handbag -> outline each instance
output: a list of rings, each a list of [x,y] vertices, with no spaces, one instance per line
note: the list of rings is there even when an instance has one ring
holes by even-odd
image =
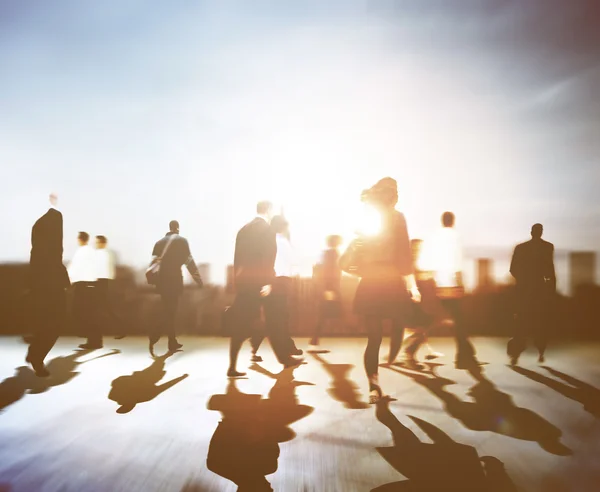
[[[169,239],[160,257],[156,258],[149,267],[145,273],[148,284],[156,286],[158,284],[160,268],[160,264],[162,259],[166,253],[171,243],[176,235],[172,234]]]

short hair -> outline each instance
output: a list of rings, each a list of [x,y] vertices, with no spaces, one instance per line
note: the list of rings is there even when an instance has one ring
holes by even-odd
[[[84,242],[88,242],[90,237],[88,233],[83,231],[80,231],[78,234],[78,239]]]
[[[455,215],[451,212],[447,211],[442,214],[442,223],[444,227],[453,227],[455,222]]]
[[[179,222],[175,220],[171,220],[169,224],[169,230],[174,233],[179,231],[180,225],[179,227]]]
[[[260,201],[259,203],[258,201],[256,208],[257,214],[263,215],[264,214],[268,213],[273,207],[272,203],[268,201]]]
[[[282,233],[285,231],[289,224],[287,220],[283,216],[279,215],[272,217],[271,224],[271,226],[275,233]]]
[[[543,225],[539,223],[537,223],[532,226],[531,231],[531,236],[537,238],[541,238],[543,233]]]
[[[102,244],[107,244],[107,242],[108,242],[106,237],[102,235],[97,235],[96,238],[96,240]]]
[[[343,240],[341,236],[339,235],[328,235],[326,239],[326,243],[328,247],[332,248],[336,248],[340,246],[342,244]]]

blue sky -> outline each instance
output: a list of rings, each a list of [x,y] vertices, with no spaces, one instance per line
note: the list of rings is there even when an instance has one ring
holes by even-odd
[[[0,217],[7,240],[0,245],[0,260],[27,259],[31,224],[45,210],[48,191],[58,191],[65,220],[65,259],[73,254],[77,230],[106,235],[124,262],[137,265],[147,262],[153,245],[173,218],[179,219],[197,260],[211,262],[220,270],[231,260],[235,233],[252,216],[255,200],[269,198],[283,205],[292,225],[293,240],[306,263],[318,253],[325,233],[352,234],[359,191],[387,174],[397,178],[400,188],[400,208],[406,212],[412,236],[425,236],[445,209],[455,210],[465,244],[507,247],[527,238],[531,223],[544,222],[547,238],[562,249],[597,249],[600,226],[599,166],[600,146],[600,13],[594,2],[575,2],[447,1],[223,2],[59,1],[52,2],[6,0],[0,4],[0,159],[3,174]]]

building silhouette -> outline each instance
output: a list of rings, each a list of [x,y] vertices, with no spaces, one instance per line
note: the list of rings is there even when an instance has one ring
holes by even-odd
[[[580,287],[585,286],[594,285],[596,278],[596,252],[571,252],[569,255],[569,263],[570,289],[571,295],[574,295]]]
[[[480,291],[490,290],[494,285],[494,280],[492,275],[493,261],[489,258],[479,258],[476,262],[476,268],[477,280],[476,289]]]

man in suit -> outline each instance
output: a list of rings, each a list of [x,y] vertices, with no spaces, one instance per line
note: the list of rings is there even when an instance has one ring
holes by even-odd
[[[29,284],[32,298],[35,318],[34,334],[29,340],[30,346],[25,360],[31,364],[38,377],[46,377],[50,375],[44,365],[44,360],[58,339],[58,333],[66,318],[66,298],[65,291],[70,285],[68,274],[63,262],[63,218],[61,212],[57,208],[58,197],[54,194],[50,194],[50,200],[51,208],[41,217],[37,220],[32,229],[31,241],[32,245],[30,260]]]
[[[169,223],[169,232],[155,244],[152,254],[153,255],[152,264],[160,259],[160,268],[158,276],[157,290],[160,295],[163,308],[162,330],[168,335],[168,351],[176,351],[183,346],[176,340],[175,329],[175,318],[180,296],[183,291],[183,285],[182,266],[185,265],[195,282],[202,288],[203,283],[189,246],[187,239],[179,235],[179,223],[175,219]],[[160,338],[160,333],[150,334],[150,351],[153,352],[153,347]]]
[[[515,247],[509,271],[516,281],[517,305],[517,335],[509,341],[507,351],[512,365],[516,365],[521,354],[526,348],[526,336],[532,336],[539,353],[539,362],[543,364],[547,340],[545,333],[545,325],[548,321],[549,308],[556,290],[556,278],[554,264],[554,245],[542,239],[543,229],[542,224],[534,224],[531,230],[532,239]]]
[[[255,327],[260,318],[264,300],[271,292],[271,286],[275,276],[275,262],[277,250],[276,235],[270,225],[272,214],[272,203],[263,201],[257,204],[257,216],[250,222],[241,228],[236,237],[234,260],[234,276],[236,292],[236,297],[233,305],[234,321],[235,325],[230,344],[230,365],[227,373],[227,377],[243,377],[245,373],[238,372],[236,368],[238,355],[242,345],[245,340],[255,334]],[[272,347],[279,362],[285,366],[290,367],[300,364],[301,360],[297,359],[290,355],[281,337],[274,333],[267,333]]]

